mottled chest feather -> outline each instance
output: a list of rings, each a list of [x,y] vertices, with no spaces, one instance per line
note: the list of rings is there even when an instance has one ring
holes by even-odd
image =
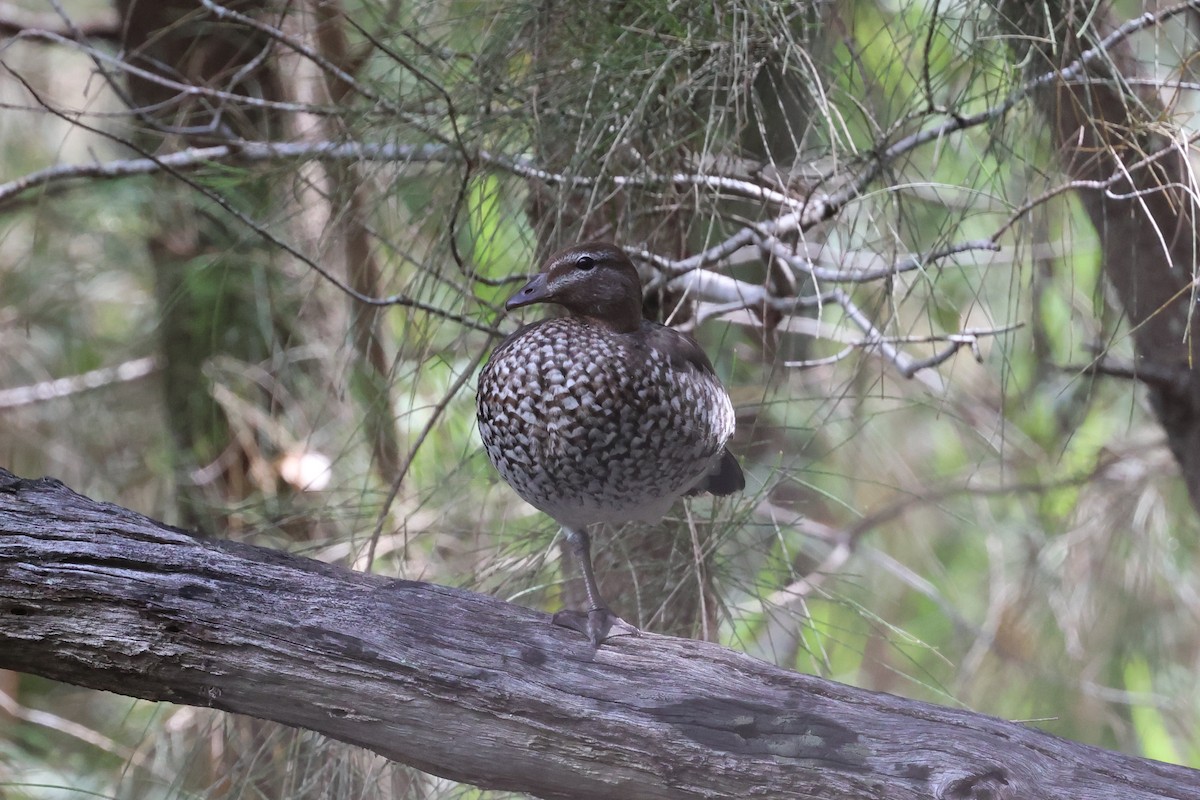
[[[702,351],[690,337],[648,321],[631,333],[615,333],[602,325],[574,316],[543,321],[519,330],[497,348],[480,376],[477,404],[480,431],[489,457],[505,479],[524,499],[567,525],[606,521],[660,518],[677,498],[692,489],[713,466],[734,429],[733,406]]]

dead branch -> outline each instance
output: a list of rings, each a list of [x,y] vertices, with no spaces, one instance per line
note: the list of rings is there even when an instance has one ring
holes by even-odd
[[[466,591],[361,573],[280,552],[224,541],[204,541],[123,508],[90,500],[51,480],[24,480],[0,469],[0,666],[137,697],[216,708],[310,729],[450,779],[553,798],[821,797],[826,798],[1073,798],[1137,800],[1195,797],[1200,789],[1198,772],[1073,743],[1016,723],[854,688],[781,669],[715,645],[649,634],[592,649],[580,636],[549,624],[547,615]]]

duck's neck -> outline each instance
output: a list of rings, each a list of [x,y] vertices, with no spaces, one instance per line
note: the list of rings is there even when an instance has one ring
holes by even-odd
[[[618,306],[599,307],[583,313],[576,311],[576,315],[596,325],[615,333],[626,334],[638,331],[641,327],[643,319],[640,301],[636,304],[625,304]]]

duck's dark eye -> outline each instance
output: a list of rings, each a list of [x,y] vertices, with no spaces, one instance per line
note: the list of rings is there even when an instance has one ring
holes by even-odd
[[[595,261],[593,257],[584,254],[577,259],[576,264],[577,269],[584,271],[590,271],[595,265]]]

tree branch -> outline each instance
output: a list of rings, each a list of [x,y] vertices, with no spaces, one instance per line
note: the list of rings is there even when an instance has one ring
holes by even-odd
[[[80,37],[87,40],[119,43],[121,33],[120,24],[116,14],[112,9],[97,8],[89,10],[89,16],[81,20],[75,20],[58,13],[32,11],[9,2],[0,2],[0,36],[14,37],[33,32],[47,32],[66,38]]]
[[[9,409],[61,398],[114,384],[138,380],[154,373],[161,365],[159,359],[153,356],[149,356],[127,361],[114,367],[100,368],[76,375],[8,389],[0,389],[0,410]]]
[[[51,480],[26,481],[0,469],[0,666],[137,697],[211,707],[311,729],[453,780],[555,798],[805,797],[842,798],[1079,798],[1135,800],[1196,797],[1200,773],[1077,744],[1008,721],[866,691],[783,670],[715,645],[648,634],[592,649],[582,637],[549,624],[546,615],[462,590],[376,576],[245,544],[203,540],[114,505],[94,502]]]

